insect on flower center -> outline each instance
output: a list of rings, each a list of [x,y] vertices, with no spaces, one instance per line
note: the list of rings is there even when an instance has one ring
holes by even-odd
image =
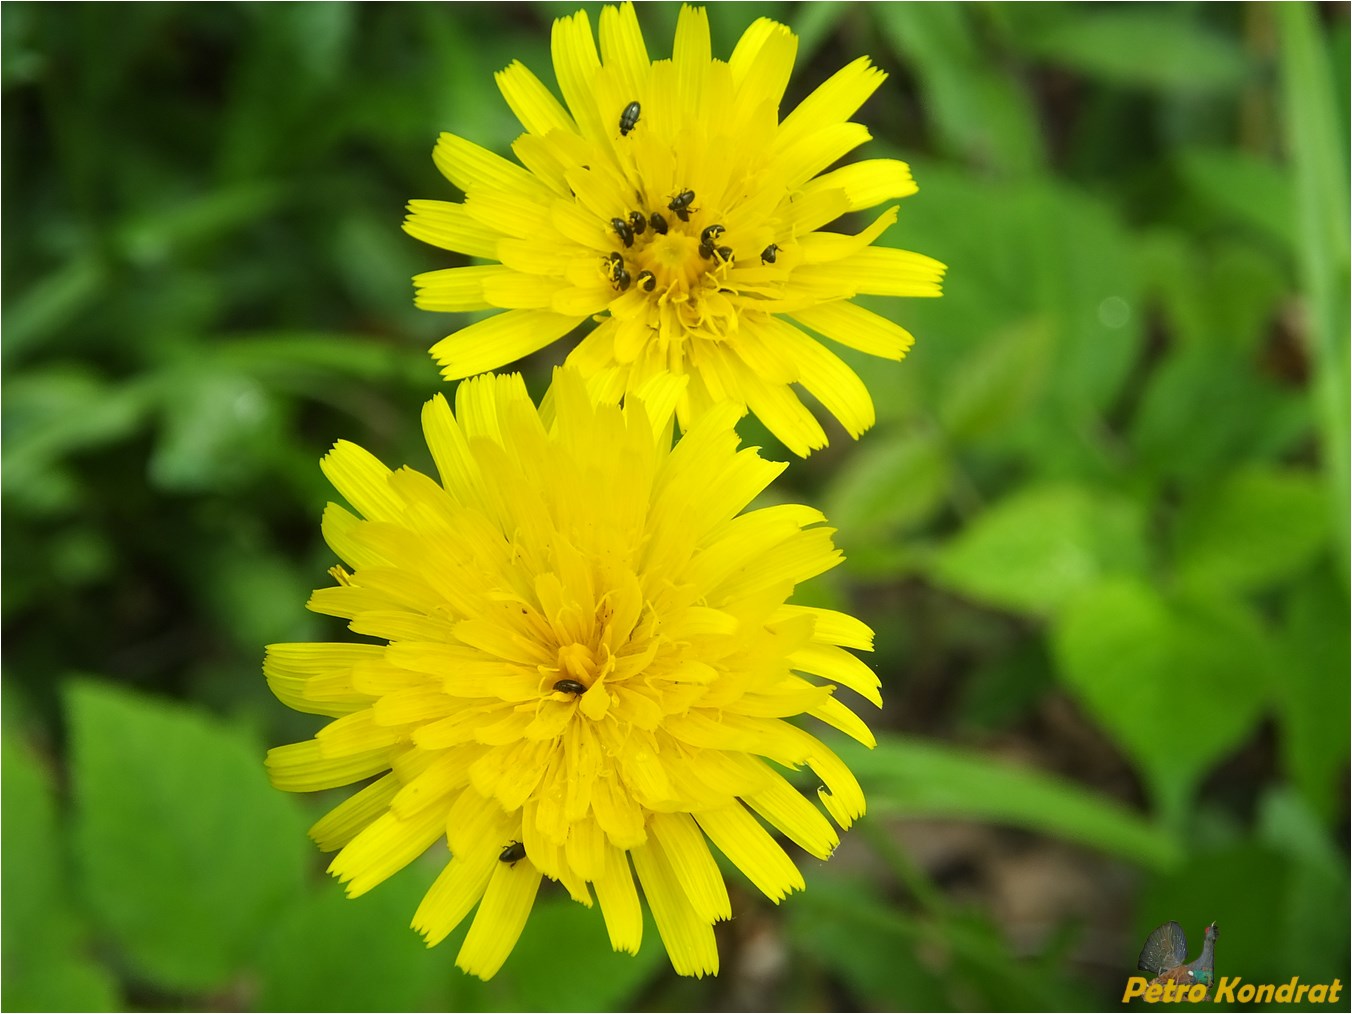
[[[602,225],[616,247],[602,259],[601,270],[617,294],[635,288],[654,303],[684,304],[681,315],[694,314],[689,327],[704,319],[707,311],[698,306],[702,296],[725,291],[724,282],[735,258],[734,249],[723,240],[724,226],[716,223],[704,224],[711,211],[694,206],[695,192],[685,187],[653,211],[645,206],[611,218]]]
[[[575,643],[559,646],[557,653],[557,670],[561,678],[572,680],[588,688],[614,670],[615,662],[607,647],[603,644],[598,653],[586,644]]]

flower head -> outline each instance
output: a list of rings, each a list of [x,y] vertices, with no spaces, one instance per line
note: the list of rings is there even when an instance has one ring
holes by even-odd
[[[600,322],[567,359],[615,399],[663,373],[686,378],[676,408],[682,430],[723,399],[747,406],[797,455],[827,444],[824,431],[790,386],[800,384],[856,437],[875,420],[871,398],[858,376],[814,335],[869,353],[900,360],[913,341],[902,327],[851,302],[858,295],[937,296],[944,266],[924,255],[871,245],[898,217],[893,204],[855,236],[823,230],[836,219],[916,192],[906,163],[877,158],[826,171],[871,136],[850,118],[886,77],[862,57],[832,76],[781,122],[779,111],[798,43],[787,27],[762,18],[749,27],[726,62],[711,58],[708,20],[700,7],[681,9],[672,59],[650,60],[631,4],[601,12],[599,54],[585,11],[554,23],[553,60],[563,104],[519,61],[496,75],[502,94],[526,130],[512,146],[519,165],[452,134],[442,134],[434,153],[435,164],[466,195],[463,203],[413,200],[405,229],[427,243],[497,263],[433,271],[416,277],[418,306],[437,311],[505,310],[448,336],[431,349],[450,380],[505,365],[556,340],[594,315]]]
[[[810,765],[826,810],[844,828],[865,809],[860,786],[834,753],[790,719],[810,715],[872,746],[870,730],[834,693],[839,684],[880,705],[877,676],[848,650],[871,647],[869,628],[843,613],[785,603],[796,586],[840,561],[820,512],[795,504],[743,510],[783,468],[737,446],[735,406],[712,409],[671,447],[669,423],[679,384],[658,379],[619,405],[594,403],[577,373],[564,368],[538,412],[518,376],[483,376],[459,385],[455,414],[440,395],[425,406],[422,424],[441,482],[406,467],[392,472],[354,444],[338,442],[322,469],[358,514],[331,504],[324,515],[324,537],[348,566],[333,568],[336,586],[314,592],[311,609],[349,619],[351,629],[379,643],[270,645],[263,669],[274,693],[292,708],[334,718],[312,740],[275,748],[267,761],[276,786],[310,792],[376,778],[318,822],[310,832],[322,849],[339,851],[330,868],[354,896],[369,890],[445,836],[451,859],[414,914],[414,926],[434,945],[479,906],[456,963],[484,979],[495,973],[515,945],[543,876],[557,881],[585,906],[598,900],[614,949],[636,952],[643,925],[631,864],[677,972],[699,976],[719,968],[712,923],[730,917],[729,898],[709,841],[775,902],[804,883],[773,831],[820,858],[829,857],[839,838],[823,814],[780,771]]]

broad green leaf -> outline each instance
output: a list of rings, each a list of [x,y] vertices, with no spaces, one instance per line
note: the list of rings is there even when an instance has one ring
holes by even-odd
[[[1045,159],[1041,134],[1030,96],[975,42],[979,37],[978,8],[944,4],[878,4],[869,8],[887,40],[919,77],[927,116],[931,117],[945,145],[953,153],[1005,175],[1034,171]]]
[[[948,490],[950,467],[946,451],[931,431],[889,431],[881,433],[846,459],[826,490],[825,514],[839,531],[836,538],[856,573],[888,573],[888,562],[895,559],[891,551],[902,539],[902,533],[922,525],[941,507]]]
[[[909,406],[930,401],[970,438],[991,447],[1022,454],[1048,474],[1079,475],[1084,458],[1113,460],[1093,442],[1138,357],[1145,315],[1138,291],[1136,264],[1124,225],[1111,204],[1067,186],[1044,180],[1000,184],[980,176],[917,162],[912,166],[921,191],[904,205],[904,226],[888,230],[881,242],[924,252],[954,267],[945,278],[942,300],[863,300],[871,309],[901,321],[918,339],[900,370],[891,363],[868,379],[884,415],[896,415],[895,401]],[[997,384],[1000,368],[1009,368],[1008,388]]]
[[[1142,772],[1166,818],[1179,822],[1194,786],[1216,761],[1239,745],[1252,728],[1268,700],[1272,663],[1269,644],[1258,622],[1247,612],[1223,600],[1167,601],[1141,581],[1115,578],[1083,591],[1058,618],[1052,639],[1062,678],[1092,716],[1107,731]]]
[[[971,441],[1018,422],[1034,405],[1048,384],[1052,365],[1054,338],[1047,322],[1030,321],[1002,331],[973,350],[964,365],[953,373],[939,406],[940,417],[946,433],[958,442]]]
[[[1295,210],[1293,189],[1290,176],[1276,163],[1237,149],[1216,147],[1204,148],[1185,148],[1178,156],[1178,164],[1184,181],[1199,201],[1217,208],[1230,217],[1258,229],[1283,250],[1293,249],[1295,238]]]
[[[3,874],[3,976],[2,999],[5,1010],[123,1010],[112,975],[84,954],[88,934],[79,917],[70,884],[68,848],[50,781],[16,729],[10,728],[0,743],[3,759],[2,817],[5,830]]]
[[[1179,580],[1190,586],[1244,589],[1268,586],[1303,570],[1324,545],[1328,533],[1326,503],[1319,479],[1311,473],[1251,468],[1232,475],[1211,489],[1202,491],[1184,507],[1175,532],[1176,562]]]
[[[1059,66],[1119,84],[1162,90],[1173,94],[1227,91],[1239,86],[1250,72],[1245,53],[1234,39],[1213,32],[1187,16],[1187,9],[1149,5],[1121,8],[1080,7],[1081,16],[1025,40],[1025,49]]]
[[[1166,868],[1179,860],[1178,843],[1166,832],[1123,806],[1053,775],[1011,766],[1007,761],[970,750],[883,734],[873,751],[852,743],[841,743],[838,751],[862,783],[872,814],[917,817],[949,817],[997,822],[1051,835],[1108,852],[1145,866]]]
[[[1219,364],[1243,369],[1255,379],[1272,368],[1263,369],[1260,359],[1272,339],[1271,328],[1292,288],[1289,269],[1279,255],[1247,241],[1217,240],[1203,244],[1184,234],[1170,230],[1154,230],[1136,242],[1136,265],[1148,294],[1161,302],[1176,351],[1186,348],[1208,350]],[[1230,421],[1239,413],[1233,408],[1221,416]]]
[[[258,1010],[287,1011],[380,1011],[463,1010],[468,1007],[443,995],[463,975],[452,965],[458,941],[449,940],[430,950],[409,923],[439,866],[420,861],[357,899],[348,899],[338,881],[325,879],[287,905],[264,928],[257,947]],[[442,846],[439,858],[448,858]]]
[[[1348,715],[1350,706],[1348,673],[1352,666],[1348,638],[1348,605],[1346,589],[1323,567],[1297,587],[1289,603],[1279,648],[1281,665],[1276,677],[1278,711],[1283,733],[1279,740],[1284,766],[1310,807],[1329,820],[1339,812],[1344,796],[1339,775],[1346,769],[1349,753]]]
[[[1215,484],[1220,474],[1247,461],[1276,458],[1307,437],[1312,423],[1307,399],[1274,384],[1229,351],[1212,345],[1191,345],[1171,350],[1153,369],[1130,427],[1130,441],[1136,455],[1138,472],[1156,481],[1170,479],[1205,489]]]
[[[93,918],[137,974],[169,990],[197,991],[218,988],[239,971],[269,921],[298,895],[310,846],[305,836],[306,823],[294,801],[270,787],[262,765],[263,749],[248,736],[190,709],[100,682],[78,681],[66,694],[71,733],[75,831],[83,890]]]
[[[652,919],[645,920],[643,942],[637,955],[612,951],[599,907],[586,908],[553,889],[542,893],[502,975],[489,984],[500,1003],[496,1009],[574,1011],[637,1010],[641,988],[668,962]]]
[[[1109,575],[1143,573],[1147,555],[1142,512],[1135,503],[1073,485],[1028,486],[988,509],[936,555],[930,573],[935,582],[980,602],[1032,615],[1050,614],[1066,605],[1080,592]]]

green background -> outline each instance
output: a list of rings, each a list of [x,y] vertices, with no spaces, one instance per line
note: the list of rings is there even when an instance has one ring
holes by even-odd
[[[1104,1009],[1115,1006],[1148,930],[1178,919],[1199,949],[1203,925],[1218,920],[1217,972],[1259,982],[1348,980],[1348,26],[1346,5],[721,4],[709,11],[719,56],[756,15],[785,20],[802,38],[789,104],[863,52],[892,75],[859,116],[876,138],[859,156],[906,158],[921,186],[884,242],[934,255],[950,266],[943,300],[873,302],[919,337],[903,364],[851,357],[880,405],[875,430],[793,465],[772,494],[825,508],[849,559],[800,598],[853,611],[879,631],[874,664],[885,685],[877,751],[846,751],[870,797],[870,813],[828,865],[800,856],[809,889],[775,909],[732,872],[734,921],[718,929],[723,972],[716,980],[676,980],[651,929],[638,959],[610,954],[598,916],[547,890],[503,973],[486,986],[452,967],[459,936],[428,952],[406,924],[439,863],[432,855],[364,898],[346,902],[303,830],[335,798],[288,797],[269,788],[260,763],[266,746],[308,737],[318,724],[271,699],[258,669],[264,643],[343,638],[341,625],[302,607],[333,561],[318,532],[327,490],[316,461],[337,437],[355,440],[388,462],[428,466],[416,412],[441,385],[425,348],[465,320],[415,311],[408,276],[454,262],[398,230],[406,199],[453,197],[428,156],[438,131],[451,130],[503,153],[518,130],[490,75],[517,57],[550,82],[549,22],[573,5],[32,5],[3,7],[3,1003],[6,1009]],[[666,56],[678,9],[663,3],[639,11],[652,54]],[[564,349],[556,346],[524,366],[537,393]],[[782,458],[774,440],[749,422],[744,436]]]

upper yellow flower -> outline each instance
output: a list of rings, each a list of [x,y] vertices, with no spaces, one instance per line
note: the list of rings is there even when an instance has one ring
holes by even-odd
[[[924,255],[871,245],[897,218],[897,206],[887,207],[857,236],[822,230],[843,215],[916,192],[907,164],[881,158],[824,171],[871,137],[866,127],[848,120],[886,77],[863,57],[836,73],[781,122],[778,109],[796,56],[797,38],[784,26],[764,18],[750,25],[727,62],[711,58],[708,21],[702,8],[682,8],[671,60],[650,60],[631,4],[601,11],[599,55],[586,12],[555,21],[552,44],[555,71],[565,106],[520,62],[497,74],[499,88],[526,131],[512,146],[520,166],[452,134],[442,134],[433,156],[444,175],[465,193],[464,202],[412,201],[405,230],[436,246],[498,263],[428,272],[415,278],[418,306],[436,311],[507,310],[448,336],[431,349],[451,380],[507,364],[556,340],[593,315],[601,322],[567,357],[592,381],[595,393],[613,400],[664,372],[685,378],[676,411],[683,430],[719,400],[748,406],[797,455],[826,444],[826,434],[789,385],[801,384],[856,437],[875,420],[871,397],[856,374],[813,336],[818,335],[874,355],[900,360],[914,340],[902,327],[849,301],[857,295],[937,296],[944,266]]]
[[[706,838],[773,901],[804,885],[800,873],[765,824],[824,860],[839,841],[828,820],[779,771],[807,763],[818,777],[822,804],[843,828],[864,811],[860,786],[835,753],[787,718],[811,716],[873,746],[869,728],[834,694],[837,683],[880,705],[877,676],[848,650],[871,647],[870,629],[846,614],[785,603],[795,586],[840,561],[820,512],[792,504],[742,511],[784,468],[737,446],[734,406],[713,408],[672,448],[669,423],[679,384],[661,377],[621,406],[593,403],[580,376],[564,368],[539,413],[518,377],[484,376],[459,385],[454,416],[441,396],[426,405],[422,423],[441,483],[408,468],[391,471],[356,446],[341,441],[323,461],[324,472],[364,520],[333,504],[324,515],[324,537],[350,568],[333,568],[338,586],[314,592],[311,609],[349,619],[352,630],[382,643],[271,645],[263,669],[276,696],[298,710],[335,718],[313,740],[272,749],[267,763],[278,788],[317,791],[380,776],[316,824],[311,834],[324,849],[341,849],[330,867],[354,896],[372,888],[445,836],[452,857],[413,919],[432,945],[479,907],[456,962],[484,979],[494,974],[515,945],[544,875],[590,907],[594,890],[615,949],[637,951],[643,924],[630,861],[677,972],[699,976],[719,968],[712,923],[730,917],[729,897]]]

